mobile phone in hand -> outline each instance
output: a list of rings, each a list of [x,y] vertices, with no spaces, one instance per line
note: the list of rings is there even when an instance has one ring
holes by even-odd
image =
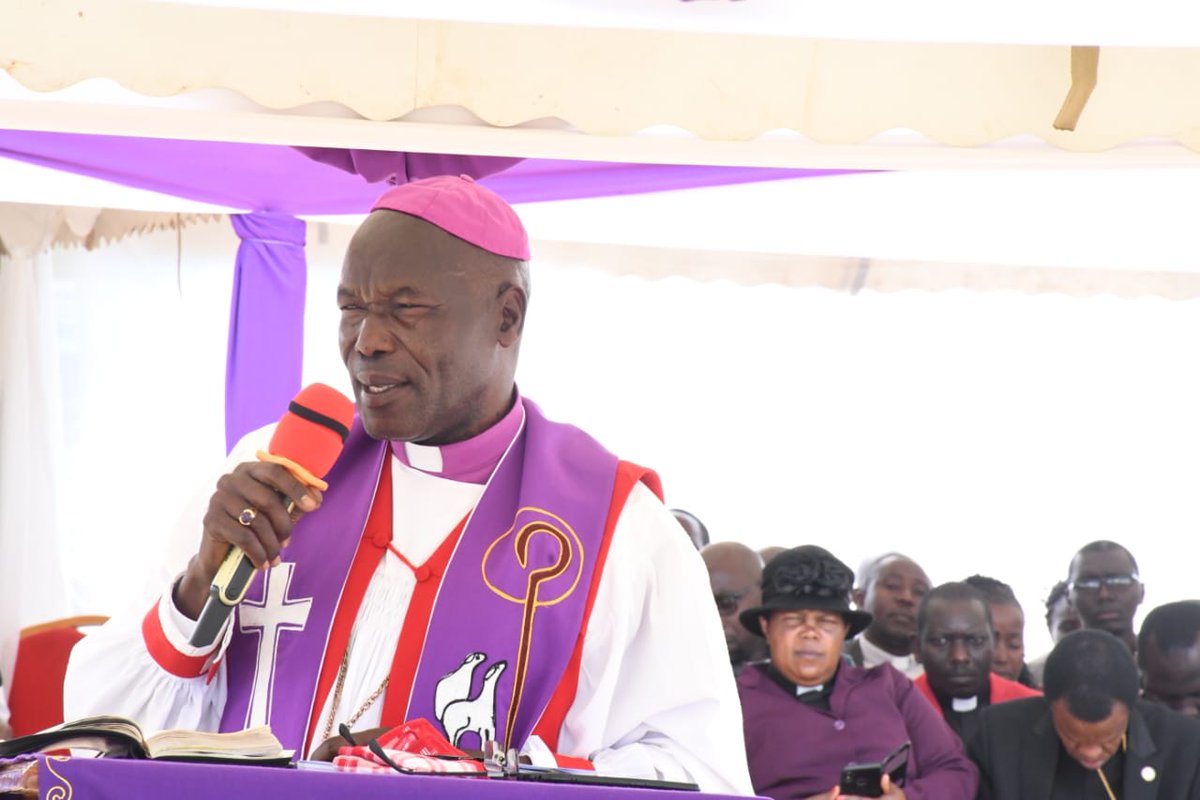
[[[861,764],[849,764],[843,767],[839,784],[840,791],[845,794],[864,797],[882,797],[882,776],[887,773],[895,786],[903,782],[907,769],[907,753],[912,743],[906,741],[881,761]]]

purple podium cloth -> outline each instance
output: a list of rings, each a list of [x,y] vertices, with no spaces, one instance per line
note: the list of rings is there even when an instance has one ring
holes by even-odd
[[[392,800],[402,797],[424,800],[674,800],[729,797],[668,790],[541,783],[443,775],[436,776],[363,774],[236,765],[201,764],[109,759],[40,757],[39,800],[127,800],[131,798],[169,798],[173,800],[260,800],[283,797],[293,800],[325,800],[344,797],[359,800]]]

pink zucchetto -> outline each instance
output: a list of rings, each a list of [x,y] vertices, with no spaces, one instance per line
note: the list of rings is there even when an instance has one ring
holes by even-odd
[[[377,199],[371,210],[387,209],[406,213],[424,220],[463,240],[492,253],[517,260],[528,261],[530,257],[527,233],[515,212],[503,199],[468,176],[440,176],[413,181],[389,189]]]

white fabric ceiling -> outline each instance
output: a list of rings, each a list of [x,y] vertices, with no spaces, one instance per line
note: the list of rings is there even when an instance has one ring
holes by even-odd
[[[229,4],[87,0],[9,0],[0,32],[0,62],[14,79],[35,92],[53,92],[90,79],[111,79],[133,93],[124,99],[78,98],[59,104],[9,97],[0,108],[8,127],[488,154],[640,161],[848,167],[1150,165],[1193,163],[1200,145],[1200,35],[1194,8],[1152,2],[1131,19],[1126,4],[1111,3],[1005,4],[1003,20],[943,2],[836,4],[800,0],[730,3],[715,0],[600,3],[339,3],[339,14],[311,13],[319,4],[302,0]],[[1100,45],[1098,82],[1073,133],[1051,127],[1071,85],[1072,45]],[[182,98],[184,103],[149,102],[148,97]]]
[[[347,1],[332,15],[316,0],[74,0],[9,0],[0,34],[0,117],[8,128],[405,150],[653,162],[933,170],[915,175],[867,175],[525,206],[532,235],[567,260],[598,259],[600,267],[653,277],[670,264],[673,272],[752,283],[767,281],[852,288],[939,288],[950,286],[1187,297],[1199,295],[1186,217],[1200,166],[1200,24],[1200,9],[1153,1],[1131,19],[1125,4],[1008,2],[999,16],[940,0],[852,5],[801,0],[613,0],[609,2]],[[104,200],[103,182],[59,176],[42,181],[5,179],[12,166],[0,163],[0,200],[193,212],[222,210],[112,186],[116,199]],[[1073,133],[1050,127],[1071,84],[1071,45],[1100,45],[1098,81]]]
[[[1168,47],[1200,45],[1199,10],[1190,4],[1150,0],[1139,5],[1140,14],[1130,16],[1128,4],[1119,0],[1063,0],[1050,4],[1036,0],[1013,0],[1005,3],[1001,13],[951,0],[922,0],[898,3],[887,0],[859,0],[853,4],[807,0],[754,0],[750,2],[699,2],[682,10],[679,0],[606,0],[592,3],[575,0],[436,0],[341,0],[335,12],[342,15],[591,28],[606,28],[913,42],[969,42],[1007,44],[1081,44]],[[151,0],[175,5],[242,8],[328,14],[335,10],[324,0]]]

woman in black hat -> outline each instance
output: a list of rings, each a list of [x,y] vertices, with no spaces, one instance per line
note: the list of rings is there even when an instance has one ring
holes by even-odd
[[[872,615],[849,607],[854,574],[827,550],[808,545],[781,553],[763,570],[762,605],[743,611],[739,618],[743,627],[767,639],[771,661],[746,667],[738,676],[749,765],[755,792],[781,800],[852,798],[838,787],[844,765],[878,762],[909,741],[907,775],[901,786],[885,777],[881,780],[882,796],[894,800],[969,800],[977,793],[978,771],[965,755],[960,741],[937,712],[906,677],[887,664],[865,670],[842,662],[844,640],[865,629]]]

